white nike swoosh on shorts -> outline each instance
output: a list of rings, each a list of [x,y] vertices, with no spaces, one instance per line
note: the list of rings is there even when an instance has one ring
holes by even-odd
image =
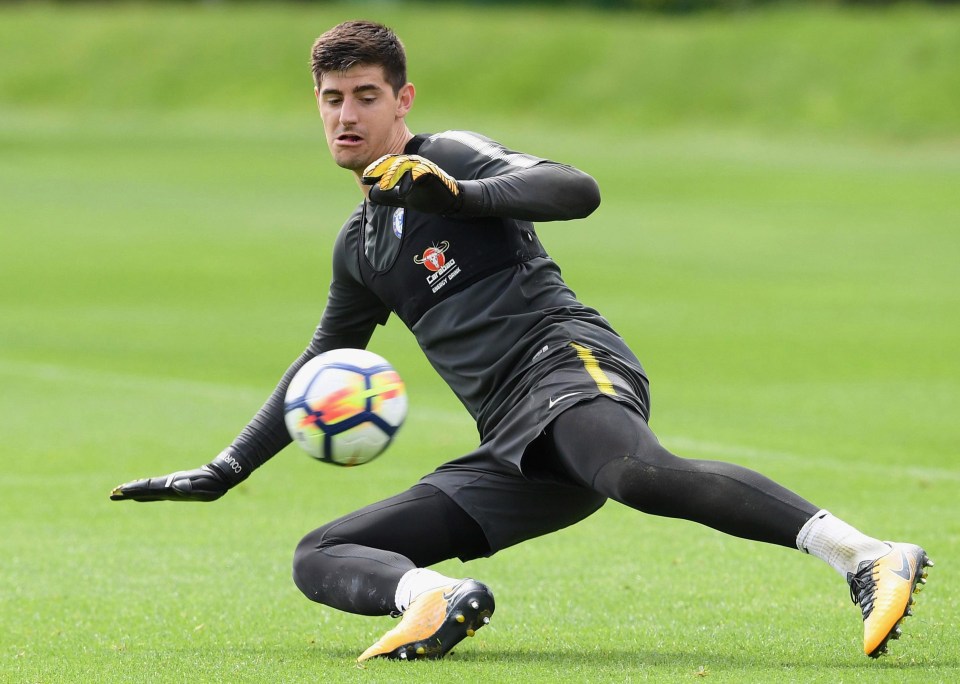
[[[573,392],[566,394],[560,396],[555,398],[551,398],[548,403],[548,408],[552,408],[559,402],[565,399],[583,393],[578,391],[579,392]]]

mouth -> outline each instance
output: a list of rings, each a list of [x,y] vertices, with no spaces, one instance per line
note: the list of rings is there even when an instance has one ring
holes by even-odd
[[[358,145],[363,142],[363,138],[361,136],[354,133],[345,133],[337,136],[336,141],[339,145],[348,146],[353,146]]]

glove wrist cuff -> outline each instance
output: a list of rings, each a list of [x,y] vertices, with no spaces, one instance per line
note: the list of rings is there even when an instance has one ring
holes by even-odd
[[[208,466],[209,468],[219,475],[222,480],[230,487],[237,485],[248,477],[250,469],[244,466],[234,450],[230,447],[226,447]]]

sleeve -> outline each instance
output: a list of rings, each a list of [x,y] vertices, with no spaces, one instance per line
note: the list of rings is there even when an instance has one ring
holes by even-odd
[[[333,275],[324,312],[308,346],[290,365],[267,400],[228,448],[216,458],[234,486],[245,479],[251,472],[278,453],[292,441],[284,421],[284,399],[288,385],[296,373],[307,361],[328,350],[347,347],[365,348],[378,324],[385,324],[390,310],[361,283],[359,268],[354,262],[359,253],[356,247],[356,230],[349,230],[349,222],[341,232],[334,246]]]
[[[513,151],[482,135],[465,131],[448,131],[428,137],[420,151],[459,181],[463,198],[462,206],[456,215],[467,217],[489,216],[539,222],[582,218],[592,213],[600,204],[599,186],[591,176],[571,166]]]

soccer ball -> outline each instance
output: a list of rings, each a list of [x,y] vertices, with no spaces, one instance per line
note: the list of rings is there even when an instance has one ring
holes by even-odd
[[[404,421],[407,410],[407,398],[404,383],[392,366],[381,356],[367,350],[343,348],[320,354],[301,367],[289,384],[285,397],[285,423],[291,436],[307,454],[321,461],[342,466],[361,465],[372,460],[385,450]]]

